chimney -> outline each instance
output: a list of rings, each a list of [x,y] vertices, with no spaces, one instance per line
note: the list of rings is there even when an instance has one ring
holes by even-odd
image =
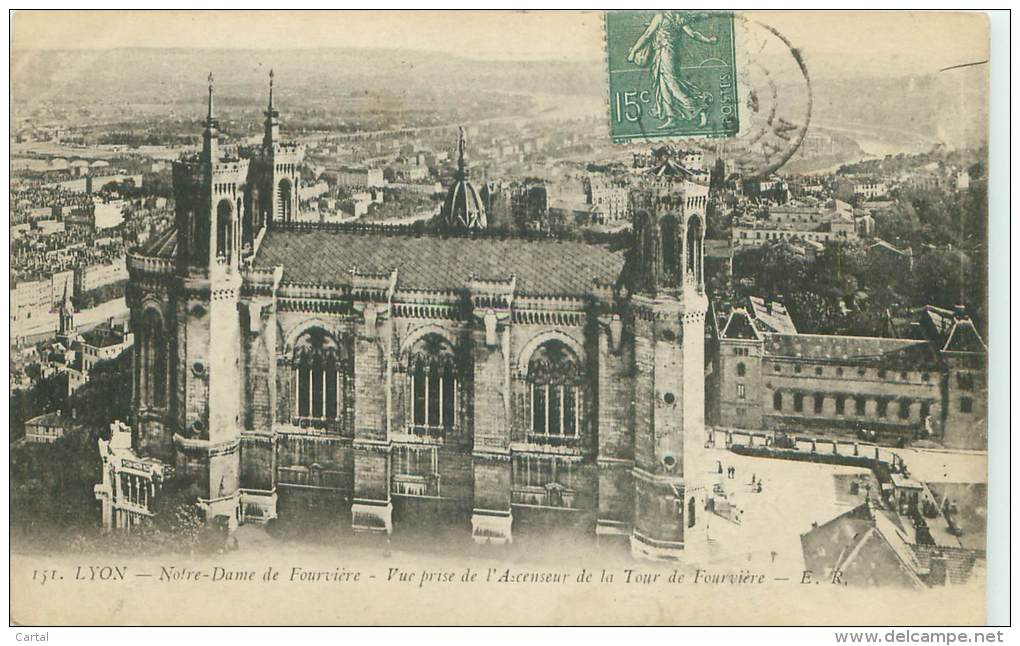
[[[962,319],[967,318],[966,306],[963,304],[957,304],[954,308],[954,314],[957,319]]]

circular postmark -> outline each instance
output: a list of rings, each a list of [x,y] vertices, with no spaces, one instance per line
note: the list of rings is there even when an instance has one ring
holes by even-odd
[[[748,179],[765,177],[779,170],[796,152],[804,140],[811,119],[812,91],[809,74],[801,54],[786,37],[773,27],[742,14],[735,14],[735,22],[738,74],[738,93],[742,115],[741,128],[737,135],[729,139],[691,140],[691,144],[711,152],[715,158],[733,165],[733,171]]]
[[[811,119],[812,91],[808,70],[799,50],[777,29],[744,14],[733,13],[733,22],[735,105],[730,108],[719,104],[719,110],[732,109],[731,114],[722,114],[740,124],[734,134],[677,136],[655,130],[641,129],[642,138],[630,142],[665,146],[654,154],[670,156],[680,152],[701,151],[707,171],[721,159],[726,176],[735,174],[744,179],[764,178],[780,169],[796,152],[804,140]],[[697,31],[714,14],[692,12],[686,16],[687,26]],[[688,180],[698,183],[709,183],[712,173],[694,173]],[[724,96],[706,92],[705,100],[719,102]]]

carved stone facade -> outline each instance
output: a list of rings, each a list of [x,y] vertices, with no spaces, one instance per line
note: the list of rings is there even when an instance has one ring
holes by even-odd
[[[699,476],[710,468],[700,457],[707,439],[704,427],[704,328],[707,305],[702,274],[706,185],[680,176],[668,184],[659,178],[635,203],[637,241],[630,252],[575,241],[498,237],[476,229],[429,236],[407,230],[295,224],[268,207],[280,198],[260,200],[251,194],[266,181],[216,157],[214,121],[210,115],[206,148],[198,167],[182,166],[177,227],[128,259],[131,276],[128,299],[142,351],[135,365],[136,451],[176,465],[175,474],[194,477],[197,502],[210,514],[241,522],[262,522],[312,507],[361,531],[390,534],[424,510],[430,525],[446,524],[483,543],[510,543],[517,527],[551,522],[584,528],[595,535],[629,537],[634,553],[651,558],[675,558],[695,543],[704,504]],[[224,194],[244,220],[254,203],[251,249],[236,220],[214,226]],[[267,112],[267,141],[275,139],[275,111]],[[276,144],[264,148],[259,164],[266,166]]]

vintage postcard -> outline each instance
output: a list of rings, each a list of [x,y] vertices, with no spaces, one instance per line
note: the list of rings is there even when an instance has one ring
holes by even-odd
[[[989,327],[989,21],[980,13],[675,11],[543,12],[29,11],[12,13],[10,148],[10,618],[16,625],[692,625],[973,625],[985,623],[989,435],[988,394]]]

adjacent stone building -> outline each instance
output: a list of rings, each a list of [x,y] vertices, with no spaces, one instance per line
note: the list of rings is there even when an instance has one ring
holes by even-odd
[[[220,153],[211,89],[201,156],[175,163],[176,226],[129,256],[128,302],[136,338],[132,456],[172,467],[177,477],[192,479],[197,503],[208,518],[220,517],[230,525],[299,515],[309,507],[364,532],[395,533],[422,516],[480,542],[505,543],[531,523],[577,526],[594,535],[626,537],[636,555],[669,559],[697,546],[704,522],[704,384],[704,328],[707,305],[702,258],[707,185],[681,173],[651,173],[653,180],[634,194],[635,242],[630,250],[543,237],[487,233],[485,209],[468,179],[464,138],[456,179],[444,206],[444,226],[434,234],[395,229],[293,223],[298,158],[293,147],[278,143],[278,118],[270,100],[263,146],[241,158]],[[110,486],[101,490],[107,527],[121,522]],[[136,459],[110,453],[108,481],[117,482],[117,468]]]
[[[960,307],[955,313],[928,306],[920,314],[918,338],[888,338],[803,334],[792,331],[790,322],[778,325],[772,310],[759,311],[760,305],[752,302],[752,309],[734,308],[720,333],[718,356],[718,391],[715,395],[718,423],[725,427],[811,432],[822,434],[872,432],[886,440],[933,438],[952,448],[985,449],[987,445],[986,380],[987,349],[969,317]]]
[[[769,208],[767,217],[763,219],[747,216],[736,218],[732,226],[731,237],[734,248],[749,247],[760,247],[772,241],[800,241],[810,243],[829,243],[852,242],[858,239],[853,210],[849,204],[835,199],[823,202],[813,199],[804,198],[800,201]]]

